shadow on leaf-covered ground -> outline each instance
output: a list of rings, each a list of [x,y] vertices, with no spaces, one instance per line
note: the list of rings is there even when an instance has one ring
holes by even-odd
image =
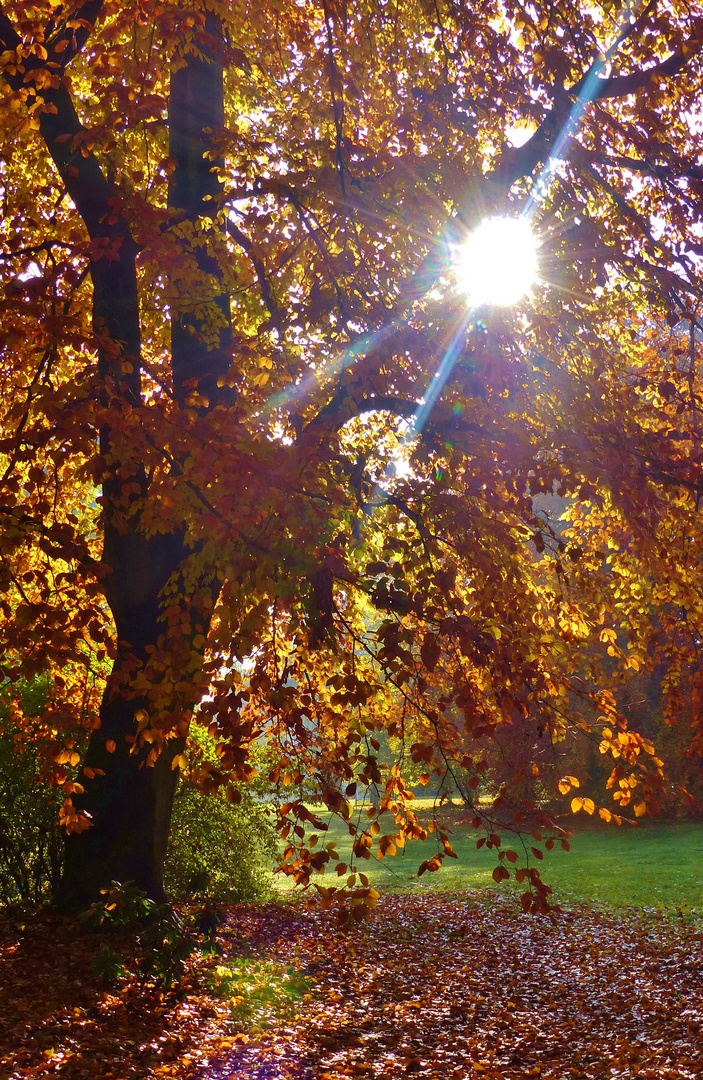
[[[188,1078],[202,1080],[336,1080],[343,1077],[516,1080],[532,1076],[556,1080],[610,1077],[686,1080],[703,1072],[703,942],[700,923],[632,910],[596,910],[583,906],[547,917],[524,917],[510,896],[435,892],[381,897],[375,923],[340,933],[330,914],[298,903],[227,908],[219,934],[220,956],[194,962],[181,989],[166,993],[127,974],[111,988],[102,987],[90,969],[105,939],[81,931],[74,923],[46,916],[3,926],[0,944],[0,1077]],[[130,938],[123,938],[119,946],[129,967]]]

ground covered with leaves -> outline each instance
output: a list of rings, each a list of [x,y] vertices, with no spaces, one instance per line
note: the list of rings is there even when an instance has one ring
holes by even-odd
[[[324,1080],[345,1076],[447,1078],[685,1078],[703,1076],[703,925],[652,911],[576,909],[546,917],[523,916],[512,896],[428,892],[423,895],[382,896],[372,925],[340,933],[330,913],[291,904],[227,909],[217,935],[222,954],[192,962],[182,986],[168,990],[133,973],[134,940],[89,933],[66,920],[41,915],[25,922],[6,920],[0,931],[0,1080],[46,1076],[210,1080]],[[108,987],[96,975],[106,943],[121,956],[125,968]]]

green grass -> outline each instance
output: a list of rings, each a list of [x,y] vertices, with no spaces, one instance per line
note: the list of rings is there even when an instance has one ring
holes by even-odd
[[[703,911],[703,823],[647,823],[638,828],[610,826],[579,831],[574,819],[570,853],[556,847],[539,865],[544,880],[552,886],[557,901],[566,904],[584,901],[612,907],[629,906]],[[381,891],[425,891],[438,888],[451,889],[496,888],[491,875],[496,863],[495,851],[476,850],[477,833],[457,825],[451,841],[458,859],[445,859],[443,870],[417,878],[417,866],[437,850],[436,841],[412,842],[394,858],[357,860],[355,868],[366,874],[371,885]],[[325,815],[330,822],[329,833],[320,835],[320,842],[335,841],[342,861],[348,861],[351,849],[348,833],[344,824]],[[316,879],[321,884],[334,884],[340,879],[330,872]],[[519,844],[504,839],[504,845],[521,851]],[[283,884],[280,875],[275,881],[279,887]],[[516,887],[514,881],[501,888]]]

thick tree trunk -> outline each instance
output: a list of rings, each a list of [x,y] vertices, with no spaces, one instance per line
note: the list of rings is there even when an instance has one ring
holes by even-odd
[[[145,764],[147,748],[132,755],[125,736],[135,733],[135,713],[144,703],[118,696],[112,701],[104,701],[101,711],[101,730],[92,736],[85,765],[105,772],[86,782],[86,795],[75,804],[92,815],[92,827],[85,832],[71,834],[66,841],[64,871],[57,899],[57,905],[65,910],[82,910],[99,897],[101,888],[113,881],[133,881],[152,899],[159,901],[164,898],[163,873],[177,773],[172,767],[173,751],[182,749],[181,740],[173,740],[152,767]],[[116,746],[111,754],[106,747]]]
[[[75,808],[90,815],[91,828],[67,835],[64,871],[56,900],[63,910],[81,910],[100,896],[100,889],[112,881],[133,881],[156,901],[164,898],[163,873],[173,801],[178,774],[172,767],[173,757],[183,749],[183,739],[169,738],[154,765],[146,764],[151,745],[136,746],[136,712],[148,705],[142,697],[130,695],[128,678],[148,660],[147,646],[155,645],[164,628],[159,616],[159,592],[183,557],[182,537],[171,535],[150,538],[120,535],[108,527],[106,531],[105,562],[112,567],[106,588],[118,629],[118,652],[101,707],[101,727],[92,733],[84,765],[96,775],[82,774],[85,795],[74,798]]]
[[[135,714],[149,703],[130,690],[130,673],[142,669],[165,629],[160,617],[160,592],[185,557],[184,532],[148,537],[140,531],[138,518],[130,520],[128,532],[113,525],[111,509],[113,489],[117,495],[125,479],[137,480],[144,497],[149,498],[144,475],[126,477],[119,470],[119,447],[110,431],[101,432],[102,452],[110,463],[103,489],[105,504],[105,543],[103,561],[110,569],[104,584],[118,634],[118,654],[102,705],[100,729],[92,733],[84,765],[97,775],[81,779],[86,792],[74,800],[77,809],[90,814],[91,828],[67,836],[64,872],[56,900],[63,910],[80,910],[99,897],[101,888],[113,881],[132,881],[156,901],[164,898],[163,874],[173,801],[178,774],[171,764],[183,747],[183,738],[168,738],[154,765],[146,763],[151,746],[138,746]],[[211,145],[211,132],[223,125],[223,76],[219,45],[221,31],[217,19],[207,14],[201,46],[208,60],[196,59],[189,53],[186,65],[173,75],[169,104],[170,150],[176,164],[170,203],[181,219],[212,215],[216,208],[211,200],[221,188],[213,170],[219,163],[203,156]],[[230,364],[231,331],[228,298],[220,286],[217,262],[201,247],[191,253],[203,278],[203,295],[183,297],[172,323],[172,366],[176,398],[183,403],[195,387],[203,397],[203,408],[223,397],[216,384]],[[138,308],[133,254],[125,246],[126,258],[109,267],[120,280],[108,282],[94,276],[94,313],[113,341],[122,343],[121,356],[135,357],[135,370],[121,381],[127,398],[139,400],[137,365],[139,348]],[[189,312],[189,301],[202,311],[203,301],[211,306],[212,317],[203,321]],[[219,339],[214,348],[209,324],[219,327]],[[110,296],[117,299],[117,308],[110,306]],[[113,362],[108,348],[105,363]],[[206,635],[206,625],[197,630]]]

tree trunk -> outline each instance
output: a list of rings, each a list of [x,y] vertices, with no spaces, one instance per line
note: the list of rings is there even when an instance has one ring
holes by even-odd
[[[93,769],[102,769],[105,775],[85,781],[86,795],[75,805],[91,814],[92,827],[84,832],[69,835],[66,842],[64,871],[57,898],[57,905],[64,910],[80,911],[100,896],[100,889],[113,881],[133,881],[155,901],[164,900],[163,873],[177,773],[172,767],[173,751],[183,748],[180,740],[174,740],[151,767],[145,764],[147,747],[132,755],[124,736],[135,732],[135,713],[143,703],[137,699],[129,701],[118,695],[113,701],[104,700],[101,712],[101,730],[92,736],[84,764]],[[106,747],[113,744],[115,748],[111,754]]]
[[[121,535],[108,527],[106,531],[105,561],[111,568],[106,589],[117,626],[119,644],[112,675],[102,701],[100,729],[92,731],[84,766],[97,773],[80,776],[86,792],[73,800],[77,810],[90,814],[91,828],[69,834],[66,839],[64,871],[56,900],[61,909],[79,911],[99,897],[101,888],[113,881],[133,881],[155,901],[164,899],[163,875],[172,807],[178,773],[172,767],[173,757],[183,749],[183,739],[170,738],[153,766],[146,764],[151,745],[136,746],[136,713],[149,705],[143,697],[129,695],[129,677],[148,660],[147,646],[155,645],[164,628],[159,616],[159,592],[183,557],[182,537],[174,535],[151,537]]]
[[[198,59],[189,54],[186,65],[172,74],[169,101],[169,153],[175,163],[169,201],[178,218],[192,220],[216,216],[219,206],[217,200],[222,191],[216,172],[224,163],[220,157],[203,156],[212,154],[212,138],[224,125],[224,98],[221,25],[213,14],[207,13],[204,22],[204,32],[198,45],[206,59]],[[193,246],[190,254],[197,266],[201,283],[200,295],[182,296],[171,322],[172,364],[175,394],[181,403],[194,388],[211,404],[227,400],[227,391],[218,386],[218,379],[227,373],[230,365],[231,329],[229,297],[222,287],[220,270],[215,259],[201,246]],[[219,342],[213,347],[207,323],[220,327]],[[191,308],[196,304],[206,312],[195,317]]]
[[[160,618],[160,592],[185,557],[185,528],[177,534],[147,536],[140,530],[138,518],[130,520],[128,533],[112,524],[112,501],[126,479],[137,480],[144,498],[149,496],[144,474],[126,477],[119,469],[119,450],[110,431],[101,432],[102,455],[111,463],[103,485],[105,533],[103,562],[109,569],[105,582],[106,595],[115,620],[118,639],[117,656],[101,707],[101,728],[92,732],[84,766],[98,773],[80,777],[86,792],[73,800],[77,809],[90,815],[91,827],[67,836],[64,871],[55,901],[62,910],[81,910],[100,896],[100,889],[113,881],[132,881],[156,901],[164,899],[163,872],[178,771],[171,768],[174,758],[183,748],[183,738],[168,738],[154,764],[147,764],[151,745],[138,745],[136,713],[149,707],[146,699],[130,690],[130,678],[147,663],[150,652],[166,629]],[[170,204],[180,221],[214,214],[218,208],[211,200],[221,190],[214,169],[221,163],[203,156],[211,147],[211,132],[223,126],[223,75],[220,50],[221,28],[216,18],[208,13],[199,45],[207,60],[186,56],[186,65],[172,76],[169,110],[170,152],[175,164]],[[229,366],[231,337],[229,298],[221,287],[217,262],[201,247],[185,255],[195,260],[203,281],[203,295],[182,297],[172,321],[172,367],[176,399],[183,404],[195,388],[203,397],[202,408],[224,398],[216,383]],[[139,350],[138,308],[133,256],[125,249],[126,257],[109,268],[120,280],[103,282],[99,263],[94,278],[94,316],[136,364]],[[119,378],[127,396],[139,400],[138,374]],[[203,309],[203,300],[211,309],[205,320],[192,314],[188,303]],[[219,339],[214,349],[206,323],[219,327]],[[118,309],[110,309],[109,296],[118,298]],[[106,364],[115,363],[108,350]],[[196,630],[207,635],[207,625]]]

